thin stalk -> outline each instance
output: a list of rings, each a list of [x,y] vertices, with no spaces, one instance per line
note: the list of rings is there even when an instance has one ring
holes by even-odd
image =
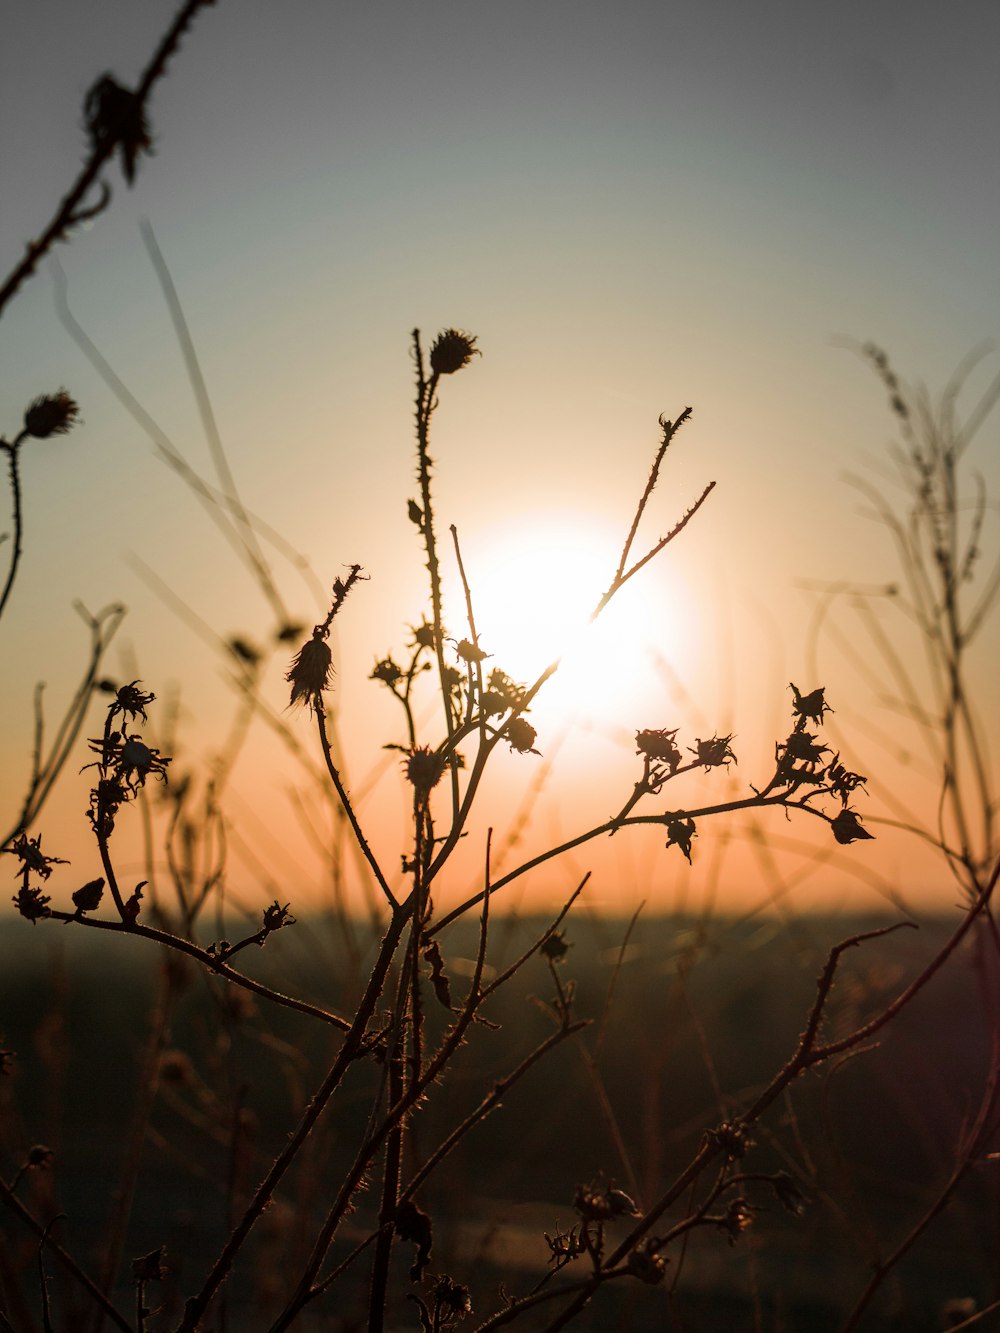
[[[350,1029],[327,1075],[313,1096],[295,1130],[262,1181],[239,1222],[229,1237],[196,1296],[189,1299],[177,1333],[195,1333],[215,1293],[228,1275],[234,1260],[256,1222],[270,1203],[275,1190],[299,1152],[351,1064],[362,1053],[370,1022],[383,989],[390,965],[407,921],[405,908],[394,913],[385,934],[367,986]]]

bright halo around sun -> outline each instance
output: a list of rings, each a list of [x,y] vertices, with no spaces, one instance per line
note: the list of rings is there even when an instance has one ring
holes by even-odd
[[[685,674],[685,663],[677,658],[678,626],[690,621],[690,602],[663,568],[670,559],[667,552],[627,583],[593,623],[591,615],[615,575],[622,539],[607,527],[586,518],[541,516],[478,537],[474,551],[463,551],[480,645],[490,655],[486,667],[499,667],[519,683],[530,685],[551,662],[559,659],[559,668],[532,706],[532,718],[633,729],[659,723],[645,719],[644,710],[655,710],[665,695],[664,662],[676,673]],[[645,553],[639,544],[632,558]]]

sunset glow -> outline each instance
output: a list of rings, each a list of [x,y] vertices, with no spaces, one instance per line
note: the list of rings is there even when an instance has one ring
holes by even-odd
[[[655,686],[654,658],[669,654],[673,666],[683,673],[687,664],[675,652],[680,639],[677,627],[690,612],[689,601],[675,579],[663,596],[669,552],[661,554],[659,571],[644,570],[622,589],[594,621],[593,613],[613,577],[621,540],[606,527],[586,524],[566,514],[532,517],[485,539],[476,558],[472,602],[481,644],[492,655],[491,662],[528,685],[552,662],[559,661],[558,671],[543,691],[538,704],[553,721],[589,721],[597,725],[621,721],[623,702],[635,707]]]

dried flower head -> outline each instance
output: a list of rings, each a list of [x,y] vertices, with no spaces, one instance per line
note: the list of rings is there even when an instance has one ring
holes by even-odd
[[[695,748],[689,749],[689,753],[695,755],[697,764],[704,766],[705,770],[719,766],[728,766],[730,762],[737,762],[736,757],[731,748],[732,734],[720,737],[716,735],[704,740],[696,737]]]
[[[735,1161],[743,1158],[755,1142],[749,1137],[746,1126],[737,1121],[724,1121],[717,1128],[706,1131],[706,1138],[714,1145],[724,1152],[729,1161]]]
[[[152,150],[152,140],[143,100],[139,95],[124,87],[109,75],[103,75],[88,92],[84,108],[86,124],[94,148],[110,154],[116,147],[120,149],[123,173],[128,183],[132,185],[139,156]]]
[[[678,846],[689,863],[692,864],[692,841],[696,833],[695,823],[691,818],[675,815],[670,818],[667,823],[668,836],[666,846]]]
[[[26,832],[22,832],[9,846],[3,849],[7,853],[17,856],[21,863],[21,868],[15,873],[25,876],[25,883],[29,875],[35,875],[41,879],[48,879],[51,874],[51,867],[56,864],[68,864],[64,859],[42,853],[40,847],[41,833],[33,839],[29,838]]]
[[[128,794],[135,795],[150,773],[166,781],[166,768],[172,760],[161,755],[158,749],[147,745],[137,737],[112,732],[109,738],[94,739],[89,742],[91,749],[101,755],[101,765],[114,767],[114,780],[127,799]],[[119,792],[105,792],[112,804],[120,804]]]
[[[27,409],[24,419],[24,428],[29,435],[38,439],[43,439],[58,435],[67,434],[79,418],[79,406],[65,389],[60,389],[56,394],[37,397]]]
[[[452,374],[464,368],[471,360],[473,356],[481,354],[476,347],[476,337],[457,329],[449,328],[438,335],[431,349],[430,356],[430,366],[435,375]]]
[[[456,652],[460,659],[467,663],[481,663],[488,655],[487,653],[469,640],[463,638],[457,645]]]
[[[437,784],[443,775],[445,767],[445,757],[426,746],[418,746],[408,756],[404,763],[405,774],[420,796],[426,796]]]
[[[553,930],[540,944],[539,950],[543,956],[553,962],[562,960],[568,952],[570,946],[562,932]]]
[[[666,763],[672,772],[677,768],[681,761],[681,753],[675,742],[678,727],[671,730],[665,729],[656,730],[648,729],[636,731],[636,740],[637,752],[648,758]]]
[[[539,752],[533,748],[533,744],[537,737],[536,729],[522,717],[514,717],[507,725],[505,735],[512,750],[521,753],[529,753],[538,754]]]
[[[413,647],[432,648],[435,646],[435,633],[434,626],[425,621],[413,629]]]
[[[650,1285],[656,1285],[662,1282],[666,1273],[667,1259],[656,1251],[658,1242],[655,1237],[641,1243],[629,1253],[627,1263],[628,1271],[641,1282]]]
[[[370,679],[379,681],[391,687],[402,677],[403,673],[400,667],[390,658],[385,658],[377,662],[371,674]]]
[[[111,716],[120,713],[134,720],[140,716],[144,722],[148,720],[145,708],[157,698],[153,693],[144,691],[138,688],[141,683],[138,679],[117,689],[115,701],[111,708]]]
[[[51,910],[48,905],[51,897],[42,893],[41,889],[23,884],[12,900],[18,912],[32,924],[51,915]]]
[[[790,687],[793,692],[793,714],[803,722],[810,721],[817,725],[822,725],[825,713],[833,711],[825,701],[825,687],[818,687],[804,696],[794,683],[790,682]]]
[[[822,760],[822,756],[830,752],[829,748],[820,744],[817,737],[804,731],[795,731],[788,736],[783,748],[784,755],[787,759],[800,761],[809,765],[816,765]]]
[[[328,687],[332,670],[332,653],[325,639],[314,632],[313,636],[305,643],[296,656],[285,678],[291,685],[290,705],[304,703],[316,708],[321,704],[321,692]]]
[[[829,763],[826,774],[826,780],[829,785],[831,792],[838,796],[845,805],[854,791],[860,788],[865,791],[864,783],[868,780],[865,776],[848,770],[840,762],[840,756],[837,752]]]
[[[262,938],[257,941],[263,946],[265,936],[282,928],[296,923],[296,919],[290,912],[290,904],[280,905],[277,898],[273,904],[264,910],[263,917]]]
[[[432,1293],[435,1301],[438,1316],[442,1323],[449,1324],[456,1319],[462,1319],[472,1311],[470,1292],[467,1287],[442,1274],[436,1277]]]
[[[719,1226],[728,1233],[728,1243],[734,1246],[742,1234],[752,1225],[755,1211],[752,1205],[745,1198],[736,1198],[730,1203],[724,1216],[719,1222]]]

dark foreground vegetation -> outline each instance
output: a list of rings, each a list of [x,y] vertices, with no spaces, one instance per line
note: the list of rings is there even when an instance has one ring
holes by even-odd
[[[779,1067],[794,1047],[828,948],[845,935],[880,923],[830,919],[711,921],[641,918],[634,924],[580,916],[566,931],[567,953],[553,966],[563,989],[576,982],[575,1009],[595,1022],[514,1085],[490,1118],[464,1138],[422,1199],[434,1225],[430,1272],[462,1273],[476,1315],[532,1290],[554,1266],[550,1241],[581,1223],[573,1200],[580,1186],[620,1187],[640,1206],[656,1198],[709,1132],[760,1091],[760,1071]],[[5,1089],[2,1151],[9,1161],[37,1140],[54,1155],[27,1175],[22,1197],[38,1216],[65,1215],[59,1233],[81,1258],[98,1265],[124,1176],[139,1165],[123,1252],[139,1256],[166,1244],[158,1299],[166,1320],[179,1318],[198,1254],[216,1251],[329,1058],[331,1041],[300,1015],[255,1004],[197,968],[148,948],[122,951],[113,940],[20,930],[13,948],[4,931],[0,1007],[20,1073]],[[753,1191],[764,1218],[741,1235],[720,1204],[720,1222],[695,1231],[654,1288],[638,1282],[610,1290],[577,1326],[598,1329],[839,1330],[877,1263],[898,1245],[949,1181],[992,1057],[972,948],[882,1033],[877,1049],[862,1050],[797,1081],[754,1135],[743,1164],[753,1175],[795,1183]],[[372,1064],[355,1069],[336,1114],[325,1120],[273,1202],[230,1285],[228,1328],[262,1327],[272,1314],[363,1134],[380,1072]],[[995,1163],[984,1155],[973,1163],[917,1250],[902,1258],[864,1327],[918,1332],[946,1328],[945,1309],[984,1309],[997,1297]],[[410,1171],[553,1031],[554,974],[540,956],[483,1013],[492,1025],[456,1054],[438,1097],[419,1118]],[[846,960],[825,1022],[828,1037],[851,1029],[931,957],[949,927],[934,921],[869,942]],[[313,919],[277,939],[253,961],[260,979],[334,1008],[356,967],[335,924]],[[12,1313],[37,1307],[37,1241],[9,1215],[0,1218],[0,1284]],[[303,1328],[366,1329],[368,1273],[357,1264],[333,1306]],[[87,1301],[56,1265],[46,1263],[60,1327],[86,1327]],[[494,966],[503,967],[539,936],[544,921],[496,920]],[[338,1263],[377,1225],[377,1194],[361,1194],[331,1258]],[[170,970],[177,1008],[167,1030],[157,1028],[158,967]],[[450,941],[453,967],[476,956],[476,932],[465,929]],[[413,1307],[401,1294],[391,1304],[386,1327],[412,1328]],[[402,1292],[419,1246],[406,1241],[393,1259]],[[151,1057],[159,1070],[154,1105],[146,1106]],[[117,1299],[129,1308],[131,1274],[122,1274]],[[608,1225],[611,1243],[631,1225],[624,1217]]]

